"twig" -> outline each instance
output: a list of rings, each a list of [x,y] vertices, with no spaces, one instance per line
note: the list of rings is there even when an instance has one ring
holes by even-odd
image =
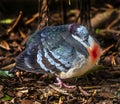
[[[37,18],[39,17],[39,13],[37,13],[33,15],[32,18],[31,18],[24,23],[27,25],[28,25],[32,22]]]
[[[83,90],[81,86],[77,87],[79,88],[80,92],[86,96],[90,96],[89,92],[88,94],[85,90]]]
[[[102,51],[102,55],[106,53],[107,51],[113,47],[115,46],[113,44],[107,47],[107,48]]]
[[[21,12],[20,10],[19,15],[16,20],[14,24],[13,24],[11,28],[7,29],[7,33],[11,32],[17,25],[20,20],[22,16],[22,10]]]
[[[118,23],[118,22],[120,19],[120,15],[118,15],[118,18],[113,20],[107,27],[107,29],[110,29],[114,24]]]
[[[97,14],[94,18],[91,19],[91,24],[93,28],[95,28],[106,21],[110,18],[113,12],[115,12],[115,9],[108,9],[110,10],[106,10],[105,12]]]
[[[101,29],[100,32],[100,34],[107,32],[114,33],[120,35],[120,31],[119,30],[107,29]]]
[[[120,43],[120,37],[115,46],[115,47],[119,47]]]
[[[83,87],[84,90],[96,89],[100,89],[102,87],[100,86],[86,86],[88,87]]]
[[[111,63],[113,66],[116,66],[115,56],[112,56]]]
[[[41,14],[41,20],[37,28],[38,29],[40,29],[47,25],[48,25],[48,3],[47,5],[48,1],[49,0],[44,0],[42,1]]]
[[[96,96],[97,91],[98,90],[94,90],[94,91],[91,97],[89,98],[87,103],[89,104],[93,101],[95,94]]]
[[[84,91],[85,90],[97,89],[97,90],[102,88],[103,86],[86,86],[88,87],[83,87]],[[110,87],[115,88],[116,86],[116,84],[111,84],[113,85],[104,85],[105,88],[106,87]],[[118,85],[119,85],[119,84],[118,83]]]
[[[15,66],[15,63],[11,63],[13,64],[10,64],[1,68],[1,70],[6,70],[10,69]]]
[[[65,90],[58,88],[60,87],[56,87],[53,85],[49,84],[49,86],[58,92],[63,94],[66,95],[73,97],[73,95],[69,93]]]

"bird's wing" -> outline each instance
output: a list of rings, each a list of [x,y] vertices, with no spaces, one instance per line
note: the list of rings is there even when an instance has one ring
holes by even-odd
[[[74,47],[76,51],[77,51],[81,54],[85,56],[87,59],[88,57],[88,52],[86,48],[78,41],[74,38],[72,37],[72,33],[69,33],[69,32],[65,34],[61,34],[61,35],[68,44],[72,46],[70,47]]]
[[[16,68],[30,72],[36,73],[49,72],[55,72],[68,71],[68,70],[71,66],[74,59],[75,53],[74,48],[69,45],[61,36],[59,32],[60,31],[56,32],[57,31],[53,29],[53,32],[51,28],[46,28],[41,31],[37,31],[36,33],[32,35],[28,41],[26,49],[16,58]]]
[[[20,69],[28,72],[39,73],[43,73],[44,71],[45,70],[41,70],[41,68],[37,62],[37,60],[36,62],[38,48],[37,45],[32,45],[34,46],[30,46],[25,49],[20,55],[18,55],[15,61],[16,61],[16,66],[15,67],[16,69]]]
[[[73,47],[63,39],[63,37],[59,34],[62,34],[66,32],[67,31],[63,32],[65,31],[56,30],[56,28],[52,27],[52,29],[48,28],[47,27],[47,32],[45,31],[42,32],[42,36],[44,36],[45,38],[42,39],[42,44],[44,48],[43,47],[44,59],[46,59],[49,64],[46,65],[52,66],[53,64],[54,68],[55,69],[52,69],[48,67],[51,71],[55,72],[59,72],[63,71],[65,72],[69,70],[69,69],[72,65],[72,61],[74,60],[75,56],[75,51]],[[40,49],[38,53],[39,57],[39,60],[42,58],[40,58],[41,54],[41,50]],[[37,62],[40,64],[41,64],[40,61]],[[46,37],[45,36],[46,33]]]

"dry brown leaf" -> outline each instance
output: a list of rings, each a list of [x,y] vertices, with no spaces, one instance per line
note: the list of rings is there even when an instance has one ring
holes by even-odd
[[[33,101],[31,100],[23,99],[21,102],[21,104],[33,104]]]
[[[19,32],[21,36],[21,38],[25,39],[26,38],[26,34],[24,33],[19,29]]]
[[[3,40],[1,41],[0,42],[0,47],[6,50],[10,50],[9,44],[4,40]]]

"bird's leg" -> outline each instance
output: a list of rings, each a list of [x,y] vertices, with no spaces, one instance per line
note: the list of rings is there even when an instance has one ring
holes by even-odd
[[[60,88],[64,87],[70,89],[75,88],[75,86],[70,86],[61,81],[62,80],[58,77],[56,77],[57,83],[54,83],[60,87]]]

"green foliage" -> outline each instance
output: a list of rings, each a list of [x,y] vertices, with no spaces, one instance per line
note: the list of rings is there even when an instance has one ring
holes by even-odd
[[[120,89],[118,89],[115,93],[114,99],[115,98],[120,98]]]
[[[11,97],[7,95],[3,96],[5,97],[0,98],[0,100],[5,101],[11,100]]]
[[[14,20],[15,19],[11,19],[7,18],[9,19],[0,20],[0,24],[11,24]]]
[[[14,75],[13,74],[9,74],[9,71],[4,71],[0,70],[0,76],[4,76],[5,77],[9,76],[10,77],[14,77]]]
[[[96,34],[99,34],[100,30],[100,29],[97,28],[95,31]]]

